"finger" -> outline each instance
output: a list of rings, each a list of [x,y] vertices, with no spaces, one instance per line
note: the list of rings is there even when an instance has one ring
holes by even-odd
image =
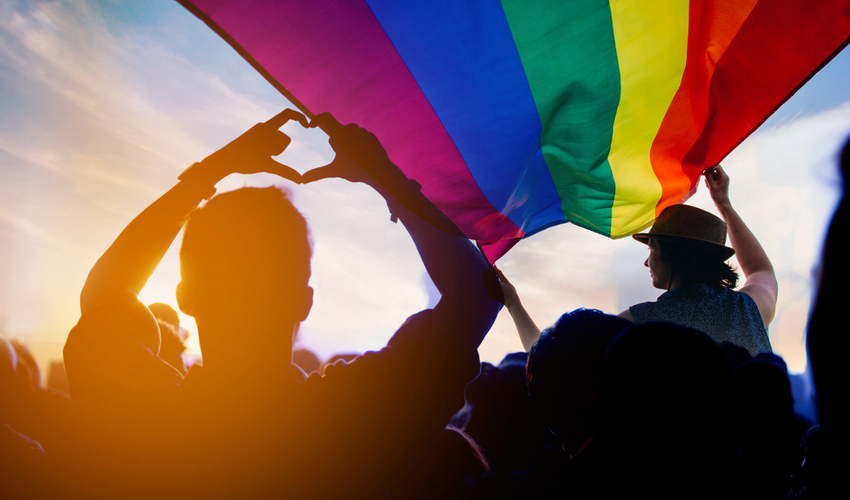
[[[343,127],[330,113],[326,112],[318,115],[310,122],[309,127],[312,128],[319,127],[326,131],[330,135],[334,135],[334,133],[338,133]]]
[[[275,156],[279,155],[288,147],[291,142],[291,138],[285,134],[279,131],[276,131],[270,145],[269,152],[270,156]]]
[[[716,174],[715,174],[717,181],[723,183],[728,182],[729,177],[728,176],[725,172],[725,171],[719,164],[716,169]]]
[[[300,122],[304,127],[308,127],[308,121],[304,115],[292,109],[288,108],[264,123],[264,124],[277,130],[278,129],[287,122],[294,119]]]
[[[305,115],[300,113],[296,113],[290,118],[296,120],[302,127],[307,128],[309,125],[309,121]]]
[[[493,267],[495,272],[500,282],[505,283],[503,284],[511,285],[510,281],[508,280],[502,271],[494,266]]]
[[[720,165],[708,168],[703,171],[703,174],[706,180],[707,186],[711,183],[717,184],[721,179],[721,175],[718,169],[719,166]]]
[[[323,179],[335,177],[340,177],[334,167],[327,165],[329,166],[320,167],[313,169],[301,175],[301,183],[306,184]]]
[[[499,278],[501,280],[505,279],[504,275],[500,269],[495,265],[493,265],[491,266],[496,274]]]
[[[264,170],[269,173],[274,174],[298,184],[302,183],[302,177],[300,173],[288,166],[268,158],[264,163],[265,167]]]

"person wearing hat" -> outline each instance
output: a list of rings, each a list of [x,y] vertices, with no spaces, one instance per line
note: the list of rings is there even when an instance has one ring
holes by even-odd
[[[636,323],[652,321],[670,321],[704,331],[719,343],[727,341],[745,348],[754,356],[760,352],[772,352],[766,329],[774,316],[778,290],[774,269],[764,249],[731,205],[728,194],[729,178],[718,164],[704,171],[706,186],[723,220],[701,209],[685,205],[673,205],[663,211],[649,232],[634,235],[635,239],[648,245],[650,253],[644,264],[649,268],[654,286],[665,291],[656,301],[636,304],[619,315]],[[523,306],[514,287],[501,271],[495,269],[501,283],[506,306],[512,316],[524,347],[528,352],[540,336],[540,330]],[[726,261],[735,253],[745,278],[745,284],[737,291],[738,275]],[[725,245],[728,232],[731,248]]]
[[[655,287],[667,291],[655,301],[634,305],[619,315],[638,323],[653,321],[669,321],[705,331],[718,343],[726,341],[745,348],[754,356],[761,352],[772,352],[766,329],[774,316],[778,290],[774,269],[765,251],[730,203],[728,194],[729,178],[719,165],[704,171],[706,186],[723,220],[699,208],[683,205],[672,205],[663,211],[649,232],[633,235],[635,239],[648,245],[650,253],[645,262]],[[738,276],[726,261],[735,253],[745,278],[743,286],[737,292]],[[731,248],[725,245],[728,232]]]

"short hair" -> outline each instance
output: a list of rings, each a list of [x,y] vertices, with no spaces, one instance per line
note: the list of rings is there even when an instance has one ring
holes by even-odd
[[[659,260],[667,266],[670,273],[671,281],[678,279],[680,285],[703,284],[730,289],[736,288],[739,278],[733,267],[727,263],[717,251],[700,244],[683,241],[673,241],[656,238],[655,240],[660,250]]]
[[[191,286],[216,289],[247,280],[261,292],[274,282],[306,286],[311,274],[310,262],[312,250],[307,222],[290,201],[288,193],[276,187],[263,188],[244,188],[218,195],[191,213],[187,222],[180,251],[181,278]]]
[[[718,447],[722,441],[719,436],[729,437],[731,421],[732,373],[730,364],[722,348],[705,333],[685,326],[663,322],[648,322],[631,326],[613,340],[609,346],[600,373],[595,403],[598,429],[617,434],[618,438],[640,440],[644,442],[682,439],[681,446],[698,439],[705,443],[712,443],[708,436],[719,438],[713,443]]]
[[[542,411],[551,430],[564,440],[572,439],[569,434],[585,430],[576,427],[578,419],[584,416],[576,414],[577,409],[584,409],[589,412],[592,397],[596,387],[597,377],[609,342],[632,323],[624,318],[607,314],[597,310],[579,309],[562,315],[554,325],[545,329],[530,351],[526,371],[529,393],[535,406]]]

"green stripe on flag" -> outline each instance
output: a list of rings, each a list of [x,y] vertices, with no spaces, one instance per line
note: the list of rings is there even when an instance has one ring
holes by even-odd
[[[575,224],[609,235],[611,227],[611,212],[616,187],[608,158],[620,94],[620,78],[610,8],[606,0],[574,2],[559,0],[528,2],[521,0],[502,0],[502,5],[518,50],[542,124],[541,148],[561,199],[565,217]]]

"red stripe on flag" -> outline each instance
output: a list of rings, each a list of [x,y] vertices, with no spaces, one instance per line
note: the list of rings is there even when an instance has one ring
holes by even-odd
[[[689,175],[682,169],[682,161],[703,132],[708,116],[708,98],[710,83],[715,74],[716,62],[722,57],[757,1],[733,2],[726,0],[691,0],[689,11],[689,27],[686,65],[681,84],[663,120],[650,152],[651,165],[662,187],[662,195],[656,209],[656,216],[666,207],[679,201],[689,193],[699,175]]]
[[[718,163],[765,120],[847,44],[850,33],[850,4],[845,0],[821,0],[809,2],[796,0],[776,0],[758,3],[718,63],[710,87],[708,98],[708,118],[702,133],[684,159],[683,170],[695,183],[702,168]]]

